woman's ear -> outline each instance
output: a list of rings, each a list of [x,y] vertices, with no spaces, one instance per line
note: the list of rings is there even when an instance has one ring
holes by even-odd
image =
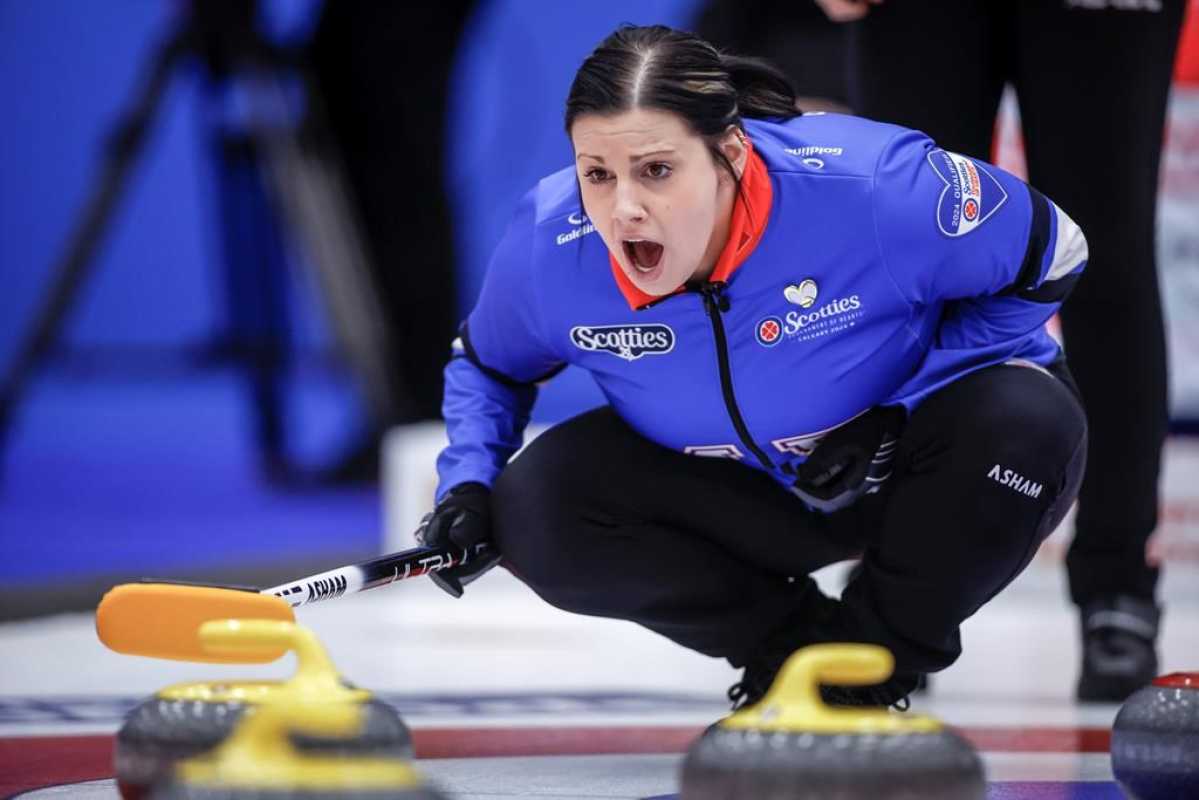
[[[726,130],[719,144],[719,148],[732,167],[738,180],[743,176],[751,147],[750,143],[743,130],[739,126],[731,125]]]

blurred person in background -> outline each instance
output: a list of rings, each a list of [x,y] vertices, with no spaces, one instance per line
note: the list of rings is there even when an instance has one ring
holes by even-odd
[[[1158,173],[1172,67],[1186,0],[959,0],[950,4],[892,0],[816,0],[832,21],[853,23],[847,27],[850,101],[857,114],[922,130],[947,149],[981,159],[991,158],[998,105],[1006,83],[1018,94],[1029,180],[1049,195],[1086,230],[1091,253],[1088,274],[1059,314],[1070,361],[1088,414],[1091,443],[1072,544],[1066,560],[1071,598],[1079,608],[1083,647],[1077,694],[1080,700],[1118,702],[1157,674],[1156,644],[1161,612],[1155,598],[1160,569],[1146,560],[1146,544],[1158,522],[1160,456],[1168,424],[1167,367],[1154,238]]]
[[[311,48],[311,64],[325,100],[331,131],[343,158],[376,275],[407,395],[404,408],[395,410],[390,425],[440,418],[446,340],[452,339],[457,320],[452,220],[445,188],[444,159],[448,86],[458,44],[474,4],[472,0],[452,0],[404,5],[368,0],[331,0],[323,5]],[[328,475],[333,479],[374,479],[377,475],[378,441],[372,438]]]
[[[796,90],[798,105],[806,111],[849,112],[848,80],[844,63],[846,28],[830,20],[815,3],[790,0],[710,0],[703,5],[695,24],[695,31],[700,37],[725,50],[736,53],[752,53],[767,60],[783,71]]]

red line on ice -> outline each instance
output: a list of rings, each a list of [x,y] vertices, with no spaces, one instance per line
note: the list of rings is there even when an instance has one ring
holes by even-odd
[[[660,754],[681,753],[703,732],[703,726],[587,726],[553,727],[528,726],[520,727],[418,728],[412,731],[417,758],[451,758],[601,754]],[[39,787],[112,777],[113,735],[0,737],[0,799]],[[956,729],[981,751],[994,752],[1104,753],[1109,750],[1110,732],[1107,728],[1031,727],[968,727]]]

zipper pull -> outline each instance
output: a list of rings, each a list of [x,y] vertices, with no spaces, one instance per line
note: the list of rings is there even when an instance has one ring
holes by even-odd
[[[730,308],[730,301],[725,291],[727,288],[727,284],[723,282],[712,282],[714,296],[718,307],[721,312],[728,312]]]
[[[705,306],[710,316],[713,307],[717,309],[721,312],[727,312],[730,307],[730,301],[725,292],[727,284],[723,282],[706,282],[700,286],[700,290],[704,297]]]

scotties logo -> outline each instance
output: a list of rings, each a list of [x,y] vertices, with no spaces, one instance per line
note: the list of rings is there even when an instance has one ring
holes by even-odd
[[[577,326],[570,330],[571,342],[580,349],[589,352],[600,351],[607,352],[628,361],[636,360],[645,355],[664,354],[672,351],[675,343],[675,334],[669,326],[661,324],[637,325]]]
[[[940,149],[929,152],[927,158],[934,171],[946,186],[939,197],[936,212],[937,224],[942,233],[951,237],[963,236],[981,225],[1001,207],[1007,198],[1007,193],[995,178],[980,165],[966,157]]]
[[[863,302],[859,294],[829,300],[818,308],[814,307],[816,296],[815,282],[809,279],[800,284],[788,286],[783,292],[788,301],[807,309],[807,311],[791,310],[780,316],[773,315],[762,318],[756,324],[754,330],[755,339],[763,347],[773,347],[781,341],[808,341],[841,333],[857,326],[862,320],[865,314]]]
[[[765,318],[758,322],[756,329],[756,337],[758,342],[762,345],[768,347],[773,346],[779,342],[782,336],[783,330],[783,324],[781,318],[774,316],[770,316]]]

